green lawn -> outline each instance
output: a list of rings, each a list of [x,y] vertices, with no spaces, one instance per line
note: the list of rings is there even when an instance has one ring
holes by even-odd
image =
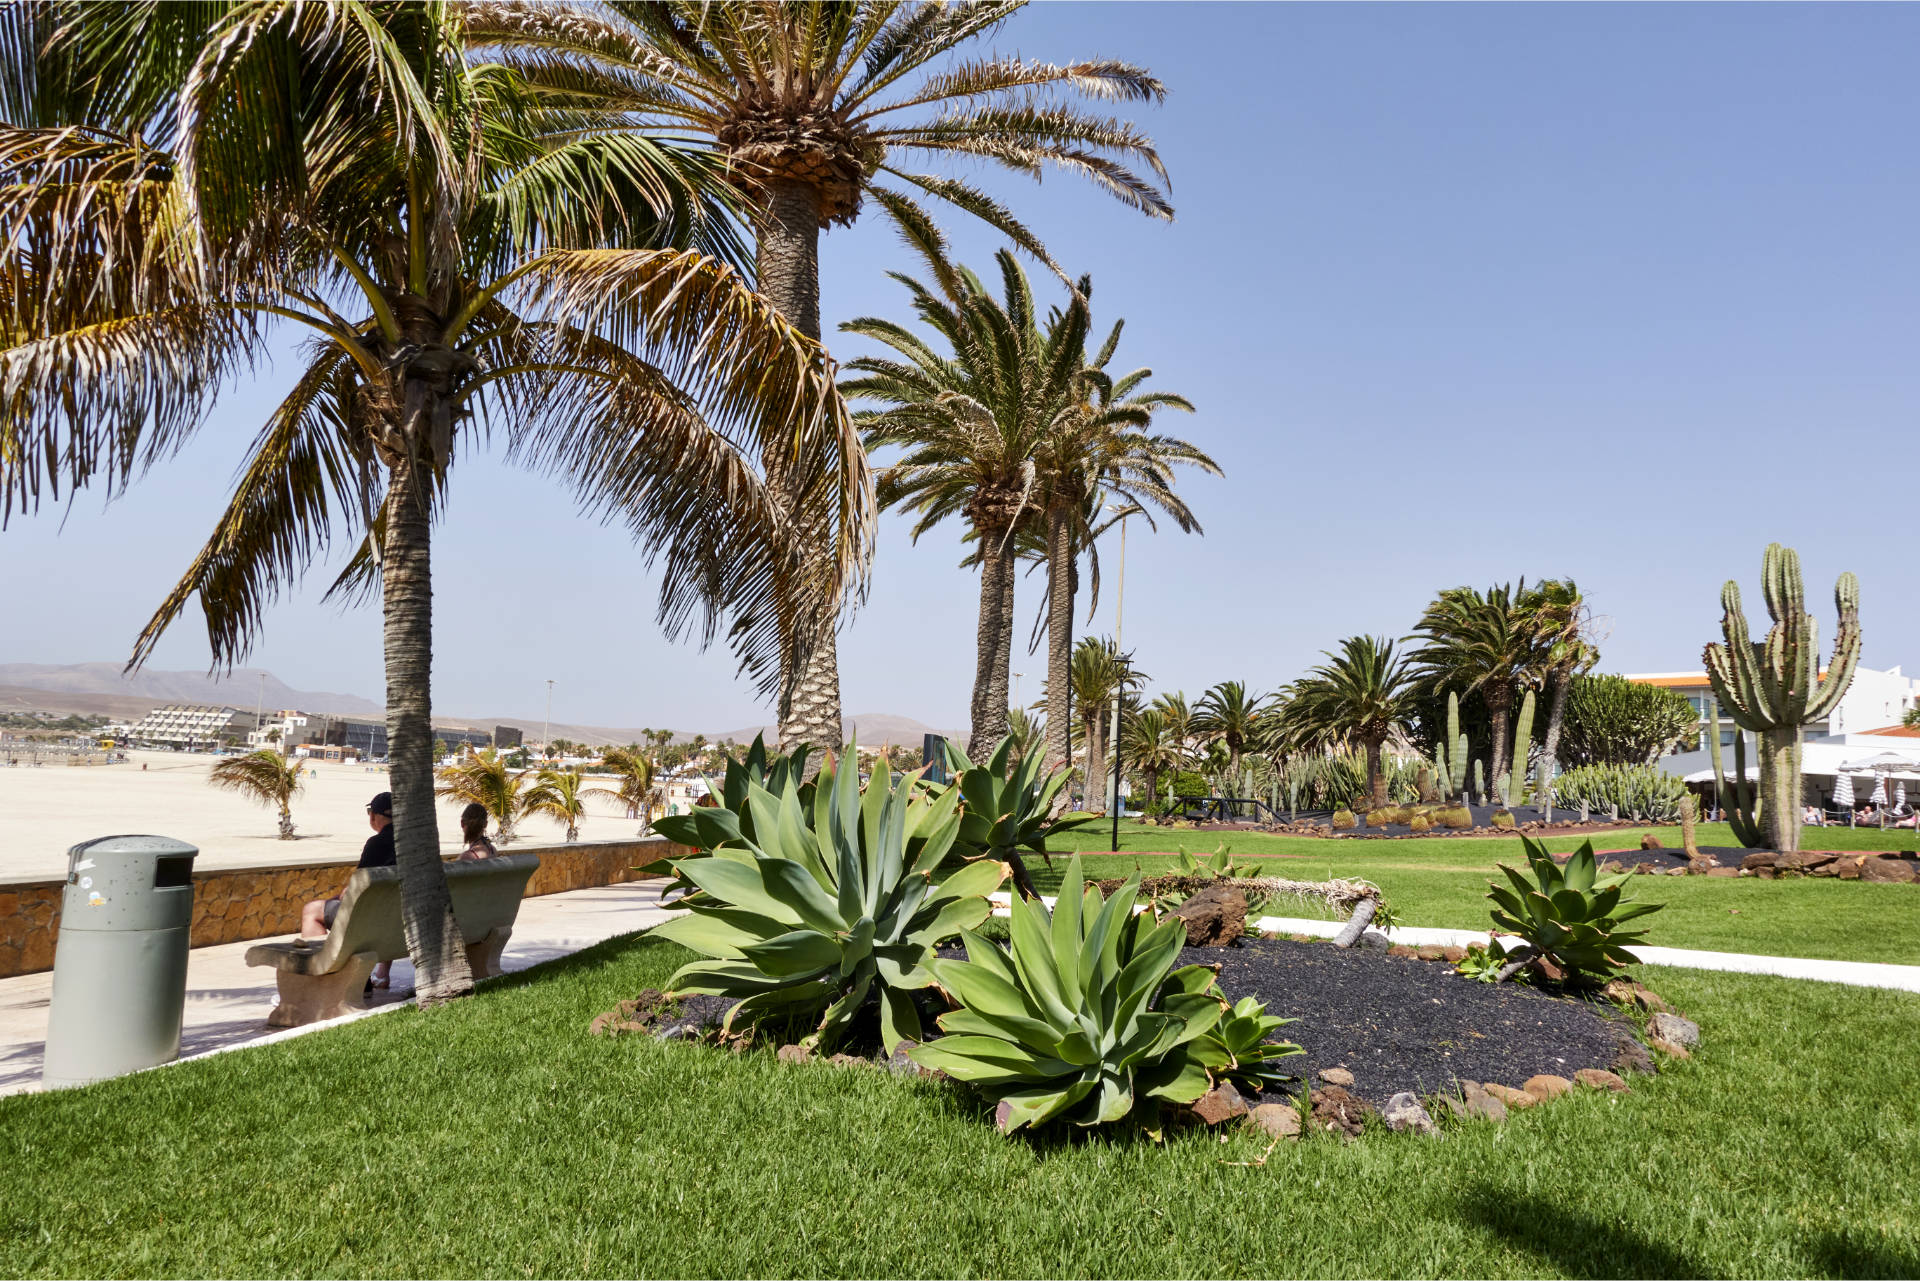
[[[1633,881],[1632,894],[1669,905],[1644,921],[1651,943],[1676,947],[1834,959],[1920,964],[1920,886],[1871,884],[1822,879],[1783,880],[1647,876]],[[1377,841],[1150,828],[1121,823],[1121,856],[1088,858],[1089,876],[1126,876],[1137,864],[1149,875],[1172,870],[1173,860],[1151,858],[1148,851],[1211,854],[1224,843],[1233,855],[1272,857],[1275,873],[1303,880],[1349,875],[1378,883],[1406,925],[1483,929],[1489,920],[1485,889],[1498,861],[1524,865],[1521,843],[1512,838],[1435,838]],[[1914,834],[1842,829],[1806,829],[1804,848],[1895,850],[1914,847]],[[1594,839],[1596,850],[1636,848],[1644,832],[1652,832],[1670,849],[1681,845],[1677,827],[1608,832]],[[1091,852],[1110,850],[1108,828],[1075,832],[1057,842],[1061,847]],[[1703,845],[1737,845],[1723,824],[1701,824],[1699,839]],[[1051,870],[1035,862],[1035,882],[1048,889],[1058,880],[1063,866],[1057,857]],[[1556,853],[1578,848],[1585,837],[1555,837],[1547,843]]]
[[[1661,988],[1704,1027],[1702,1052],[1621,1098],[1589,1094],[1433,1141],[1378,1133],[1351,1145],[1324,1138],[1280,1145],[1264,1169],[1229,1165],[1259,1155],[1251,1136],[1188,1133],[1161,1148],[1136,1137],[1034,1142],[1002,1139],[964,1098],[936,1084],[641,1040],[587,1037],[589,1016],[665,977],[686,953],[668,944],[624,939],[508,981],[443,1011],[401,1011],[294,1041],[61,1094],[0,1099],[0,1275],[1337,1276],[1912,1276],[1920,1273],[1920,1097],[1911,1086],[1920,997],[1804,982],[1665,972]]]

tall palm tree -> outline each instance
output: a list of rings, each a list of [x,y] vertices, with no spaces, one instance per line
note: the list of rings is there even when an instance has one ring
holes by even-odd
[[[1245,684],[1239,681],[1224,681],[1210,688],[1202,697],[1192,718],[1192,729],[1207,739],[1224,745],[1228,753],[1228,774],[1238,783],[1242,753],[1258,741],[1259,725],[1268,701],[1265,697],[1249,693]]]
[[[1021,5],[1007,0],[960,4],[868,0],[818,4],[796,0],[559,0],[487,5],[471,22],[477,38],[561,106],[617,128],[671,134],[722,158],[727,179],[753,211],[760,287],[803,333],[820,338],[818,238],[826,227],[853,224],[868,197],[902,226],[930,226],[921,198],[930,197],[984,220],[1051,266],[1044,247],[1009,211],[966,181],[906,166],[955,158],[988,162],[1037,179],[1048,165],[1073,173],[1148,215],[1171,219],[1163,169],[1151,140],[1126,121],[1089,114],[1069,97],[1158,103],[1163,86],[1142,68],[1109,58],[1057,64],[1000,54],[960,62],[950,56],[990,34]],[[795,591],[819,608],[792,606],[778,689],[782,742],[840,743],[842,726],[835,635],[839,595],[810,590],[803,579]],[[779,455],[769,451],[768,470],[781,483]],[[811,509],[800,504],[794,519],[807,525]]]
[[[1508,769],[1511,716],[1518,688],[1536,678],[1537,647],[1524,579],[1516,592],[1511,585],[1495,585],[1483,593],[1466,586],[1445,589],[1423,612],[1414,635],[1424,643],[1411,657],[1422,691],[1432,695],[1444,690],[1481,694],[1491,720],[1488,783]]]
[[[516,825],[524,809],[524,793],[529,771],[513,769],[495,750],[488,748],[444,766],[437,771],[436,797],[464,804],[479,804],[495,822],[498,845],[507,845],[517,839]]]
[[[563,824],[565,828],[565,841],[571,843],[578,839],[579,825],[586,813],[585,796],[595,790],[583,787],[583,774],[578,770],[545,768],[539,771],[534,785],[521,798],[521,813],[547,817]]]
[[[407,942],[429,1003],[471,989],[438,854],[431,771],[431,534],[454,464],[500,433],[514,462],[565,478],[591,513],[624,523],[668,562],[660,608],[669,631],[731,629],[738,642],[767,662],[782,642],[774,591],[803,557],[800,536],[753,466],[767,449],[803,457],[807,501],[838,512],[837,563],[850,582],[864,563],[871,513],[865,462],[822,351],[753,292],[727,258],[744,256],[727,208],[732,196],[712,157],[592,128],[549,104],[513,69],[466,59],[469,6],[397,2],[103,6],[45,0],[0,10],[0,222],[7,244],[1,287],[0,509],[97,480],[114,492],[201,429],[227,378],[253,366],[288,329],[309,335],[295,386],[262,427],[212,537],[137,640],[135,666],[197,594],[217,666],[243,657],[270,602],[338,541],[356,548],[334,591],[382,599],[396,843]]]
[[[294,840],[295,830],[290,808],[292,799],[303,790],[302,763],[271,749],[263,749],[216,762],[211,768],[209,782],[215,787],[236,792],[259,803],[277,809],[280,840]]]
[[[897,356],[856,358],[845,367],[861,376],[842,382],[843,395],[884,406],[855,415],[870,449],[897,447],[905,452],[877,475],[879,502],[917,510],[914,539],[952,515],[965,515],[981,580],[968,755],[980,759],[1007,733],[1016,532],[1034,505],[1035,457],[1062,417],[1076,412],[1087,325],[1086,303],[1077,297],[1041,322],[1027,275],[1009,251],[997,254],[1003,299],[996,299],[970,271],[953,266],[938,235],[911,241],[930,267],[931,285],[897,275],[911,292],[913,309],[944,351],[897,323],[863,316],[841,327],[890,347]]]
[[[1126,700],[1127,690],[1148,678],[1146,673],[1132,668],[1131,656],[1120,652],[1111,637],[1085,637],[1076,645],[1069,671],[1073,701],[1079,708],[1080,724],[1076,727],[1084,747],[1083,772],[1085,803],[1091,809],[1107,794],[1107,768],[1115,694]],[[1053,690],[1048,687],[1049,706]]]
[[[648,831],[657,808],[662,798],[656,781],[658,770],[653,757],[636,745],[626,747],[609,747],[603,756],[602,766],[620,780],[616,788],[588,788],[590,793],[608,796],[622,804],[629,819],[641,818],[641,833]]]
[[[1536,791],[1536,804],[1545,806],[1564,720],[1568,690],[1574,677],[1591,670],[1600,658],[1590,611],[1574,580],[1547,579],[1538,584],[1528,599],[1530,619],[1548,694],[1548,718]]]
[[[1164,513],[1184,532],[1201,533],[1200,523],[1174,489],[1174,468],[1189,465],[1216,476],[1223,473],[1211,458],[1188,441],[1150,431],[1154,415],[1161,410],[1193,411],[1185,397],[1142,387],[1153,371],[1144,367],[1117,378],[1107,372],[1125,323],[1117,321],[1101,348],[1081,367],[1078,383],[1081,398],[1073,413],[1057,417],[1040,453],[1037,471],[1048,567],[1048,643],[1050,758],[1064,764],[1068,754],[1072,682],[1061,679],[1071,664],[1076,555],[1080,548],[1090,546],[1097,531],[1092,525],[1112,506],[1122,515],[1138,515],[1154,530],[1153,511]],[[1075,306],[1091,294],[1091,281],[1083,280]]]
[[[1382,751],[1387,741],[1410,728],[1418,707],[1417,690],[1405,660],[1395,654],[1392,640],[1362,635],[1342,640],[1339,652],[1324,652],[1328,660],[1291,685],[1285,705],[1286,736],[1298,751],[1357,745],[1365,750],[1369,793],[1375,808],[1387,802],[1387,782],[1382,766]]]
[[[1193,713],[1183,691],[1158,694],[1149,706],[1165,718],[1169,737],[1180,757],[1175,769],[1184,769],[1191,758],[1198,737],[1193,724]]]
[[[1159,802],[1159,782],[1164,773],[1177,772],[1186,759],[1185,749],[1176,736],[1167,714],[1159,707],[1151,705],[1136,712],[1123,723],[1122,742],[1126,760],[1141,772],[1150,804]]]

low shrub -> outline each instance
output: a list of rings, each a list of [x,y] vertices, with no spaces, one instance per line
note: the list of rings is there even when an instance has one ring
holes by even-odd
[[[1173,796],[1177,798],[1204,798],[1211,795],[1211,788],[1202,774],[1192,771],[1180,771],[1175,774],[1172,785]]]
[[[1491,885],[1488,896],[1496,905],[1491,914],[1494,925],[1517,935],[1532,949],[1563,969],[1570,984],[1589,984],[1638,961],[1626,946],[1644,939],[1645,931],[1621,931],[1618,926],[1663,907],[1622,900],[1622,887],[1630,873],[1599,875],[1591,841],[1584,842],[1562,869],[1541,843],[1522,837],[1529,867],[1526,875],[1504,864],[1498,865],[1512,886]]]
[[[1666,823],[1678,821],[1685,786],[1680,778],[1651,765],[1586,765],[1560,774],[1553,782],[1556,805],[1573,810],[1585,805],[1592,812],[1604,813],[1616,807],[1619,817],[1628,821]]]
[[[1352,811],[1343,808],[1338,810],[1332,815],[1331,824],[1335,830],[1346,830],[1353,829],[1357,823],[1357,818]]]

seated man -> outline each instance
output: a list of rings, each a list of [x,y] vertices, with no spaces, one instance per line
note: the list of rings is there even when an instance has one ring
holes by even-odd
[[[384,791],[374,796],[366,807],[373,834],[364,845],[356,868],[389,867],[397,865],[392,826],[392,800],[390,792]],[[310,940],[324,939],[335,920],[342,899],[335,897],[307,902],[303,907],[300,938]],[[375,966],[368,986],[385,989],[389,984],[390,962],[382,962]]]

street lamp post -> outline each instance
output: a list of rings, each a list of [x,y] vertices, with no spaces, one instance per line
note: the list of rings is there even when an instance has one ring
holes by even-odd
[[[547,693],[545,717],[543,720],[542,747],[543,758],[550,756],[550,726],[552,693],[555,683],[553,679],[546,679]]]
[[[1116,617],[1115,650],[1120,656],[1122,671],[1115,688],[1112,721],[1110,764],[1111,778],[1109,797],[1111,824],[1111,849],[1117,854],[1121,768],[1121,737],[1120,730],[1121,710],[1129,667],[1122,644],[1126,532],[1126,517],[1121,516],[1118,584],[1116,590]]]

